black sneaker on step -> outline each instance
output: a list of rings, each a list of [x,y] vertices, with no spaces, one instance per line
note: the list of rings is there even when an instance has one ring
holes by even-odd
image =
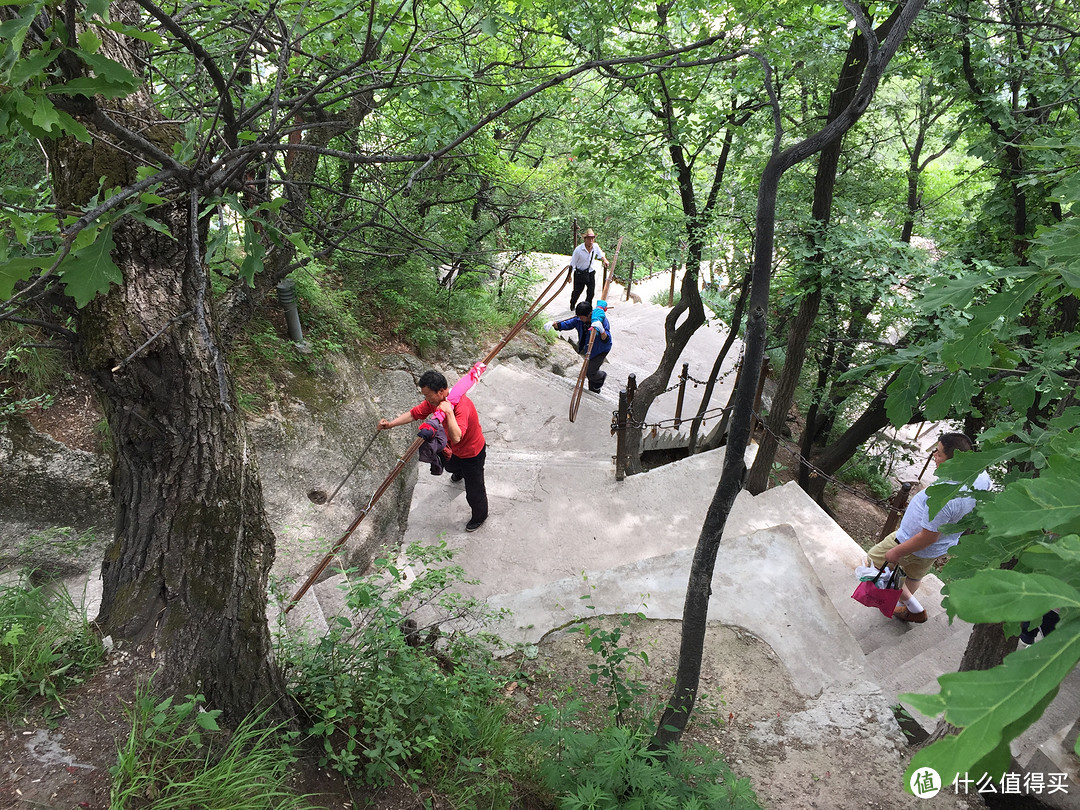
[[[463,480],[463,474],[459,473],[453,473],[450,478],[450,482],[459,482]]]
[[[466,532],[474,532],[482,526],[486,519],[482,520],[470,520],[467,524],[465,528]]]

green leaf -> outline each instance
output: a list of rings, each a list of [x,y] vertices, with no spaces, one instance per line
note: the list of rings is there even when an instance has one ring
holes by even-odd
[[[926,311],[939,311],[967,307],[970,303],[976,290],[988,282],[988,278],[984,275],[972,273],[956,279],[937,279],[931,283],[920,302],[920,308]]]
[[[200,711],[196,713],[195,717],[197,725],[204,730],[213,731],[218,731],[219,727],[217,720],[217,715],[221,712],[216,711]]]
[[[1016,444],[996,445],[984,451],[968,452],[955,452],[953,458],[947,460],[938,466],[936,473],[938,481],[927,493],[932,514],[936,514],[945,503],[955,497],[966,487],[970,487],[981,472],[1002,464],[1024,453],[1027,448]]]
[[[990,670],[951,673],[939,677],[945,719],[962,730],[959,734],[941,739],[913,756],[907,776],[919,768],[930,767],[938,771],[946,783],[951,782],[954,775],[970,771],[983,760],[990,757],[1038,716],[1056,692],[1058,686],[1080,659],[1080,622],[1063,620],[1055,631],[1037,644],[1009,655],[1001,665]],[[926,696],[904,694],[899,699],[917,708],[934,704],[923,700]]]
[[[115,245],[111,236],[112,227],[104,228],[98,238],[89,246],[71,254],[61,263],[59,270],[66,288],[66,292],[74,298],[78,307],[83,307],[98,294],[106,292],[111,284],[123,281],[122,273],[111,257]]]
[[[28,56],[19,59],[11,69],[8,83],[13,86],[21,86],[31,79],[39,77],[44,71],[59,55],[59,51],[50,49],[48,50],[35,50]]]
[[[150,31],[144,30],[123,24],[119,22],[109,22],[101,27],[157,46],[161,46],[165,43],[160,35],[154,31]]]
[[[50,93],[69,95],[84,95],[90,97],[96,95],[101,95],[106,98],[114,98],[123,97],[129,94],[133,88],[127,85],[110,82],[100,78],[78,77],[62,84],[53,86],[48,89]]]
[[[23,47],[27,31],[44,6],[44,0],[37,0],[26,5],[18,16],[0,24],[0,42],[7,42],[8,52],[11,56],[12,62],[4,65],[5,72],[16,64]]]
[[[1048,467],[1039,478],[1015,481],[979,511],[991,533],[1008,536],[1022,534],[1033,530],[1056,531],[1063,533],[1075,533],[1080,525],[1070,528],[1070,524],[1080,519],[1080,460],[1055,455],[1048,460]]]
[[[146,215],[142,210],[135,208],[127,212],[132,218],[138,221],[147,227],[170,238],[175,239],[168,226]]]
[[[91,53],[97,53],[101,47],[102,41],[100,37],[91,29],[86,29],[78,34],[77,39],[80,48],[85,51]]]
[[[1004,537],[987,535],[982,533],[967,533],[962,536],[959,543],[950,550],[948,561],[940,573],[941,578],[949,583],[972,576],[982,570],[995,569],[1024,551],[1034,541],[1042,537],[1042,533],[1032,532],[1021,536]],[[954,615],[950,599],[948,603],[950,615]]]
[[[72,49],[93,71],[96,77],[103,79],[112,85],[126,87],[129,92],[137,88],[141,82],[129,69],[120,63],[101,55],[78,49]]]
[[[56,109],[50,100],[44,96],[38,96],[33,99],[34,109],[31,119],[33,126],[37,127],[46,132],[52,132],[54,127],[59,128],[60,119]]]
[[[86,5],[86,13],[89,18],[97,17],[103,20],[107,20],[110,0],[87,0]]]
[[[990,365],[992,357],[990,350],[992,335],[987,329],[976,324],[972,323],[962,331],[959,338],[944,345],[941,351],[941,360],[950,371],[957,371],[962,368],[984,368]]]
[[[906,703],[920,713],[929,717],[936,716],[945,710],[945,702],[941,693],[931,694],[913,694],[903,694],[899,696],[900,700]]]
[[[69,114],[61,110],[57,111],[59,117],[61,130],[83,143],[89,144],[92,141],[90,135],[86,128]]]
[[[1011,324],[1021,313],[1025,305],[1046,283],[1045,279],[1029,271],[1016,283],[990,297],[983,305],[972,308],[972,323],[979,328],[988,328],[1000,320]]]
[[[949,376],[933,395],[929,399],[924,406],[923,412],[927,420],[936,421],[943,419],[953,410],[959,411],[969,406],[975,391],[974,385],[969,375],[963,371],[958,371]]]
[[[51,264],[51,260],[43,257],[17,257],[0,262],[0,299],[7,300],[12,294],[16,283],[28,279]]]
[[[969,579],[956,582],[950,586],[949,597],[957,615],[964,620],[974,623],[993,623],[1003,621],[1024,621],[1039,617],[1051,610],[1063,607],[1080,607],[1080,592],[1057,577],[1045,574],[1025,573],[1013,570],[991,570],[982,572]]]
[[[1080,582],[1080,535],[1071,534],[1052,541],[1036,543],[1025,550],[1020,562],[1037,572],[1049,574],[1068,581]]]
[[[912,414],[921,392],[924,380],[921,363],[913,363],[901,368],[896,378],[889,387],[886,402],[886,413],[891,423],[897,426],[905,424]]]

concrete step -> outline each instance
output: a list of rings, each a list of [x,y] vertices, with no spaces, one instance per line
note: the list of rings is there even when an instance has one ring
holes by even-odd
[[[643,435],[642,442],[642,452],[650,451],[680,449],[687,448],[689,444],[689,435],[672,430],[664,429],[655,429]]]
[[[855,639],[832,608],[791,527],[780,526],[740,535],[725,534],[717,555],[708,619],[745,628],[769,644],[788,668],[799,691],[812,697],[837,684],[866,681],[862,654]],[[524,590],[489,596],[489,604],[512,611],[512,617],[493,629],[508,644],[534,644],[550,632],[584,616],[640,612],[653,619],[681,619],[693,549],[687,548],[606,569],[592,570]]]

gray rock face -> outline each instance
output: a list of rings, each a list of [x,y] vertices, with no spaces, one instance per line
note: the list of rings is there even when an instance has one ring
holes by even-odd
[[[368,504],[415,434],[407,427],[380,433],[375,429],[379,418],[394,416],[419,402],[413,371],[363,371],[347,361],[339,361],[331,375],[319,381],[323,388],[319,409],[309,401],[290,399],[284,407],[249,422],[249,431],[256,448],[268,517],[277,537],[277,556],[272,575],[292,593]],[[380,552],[395,550],[407,523],[412,488],[416,479],[416,459],[404,465],[382,497],[369,511],[324,576],[340,567],[365,569]],[[401,367],[416,364],[415,358],[401,359]],[[319,502],[341,488],[329,503]]]
[[[99,564],[115,521],[108,482],[111,465],[106,457],[70,448],[37,431],[23,417],[13,417],[0,423],[0,570],[13,567],[46,571],[63,577],[88,570]]]

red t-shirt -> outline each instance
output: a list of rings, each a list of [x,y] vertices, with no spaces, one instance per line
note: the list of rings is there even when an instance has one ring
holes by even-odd
[[[462,434],[459,442],[449,442],[449,446],[454,455],[460,458],[471,458],[477,456],[486,444],[479,422],[477,412],[474,405],[468,397],[463,395],[453,410],[457,422]],[[418,405],[411,409],[410,413],[415,420],[420,420],[429,416],[435,409],[425,400]]]

